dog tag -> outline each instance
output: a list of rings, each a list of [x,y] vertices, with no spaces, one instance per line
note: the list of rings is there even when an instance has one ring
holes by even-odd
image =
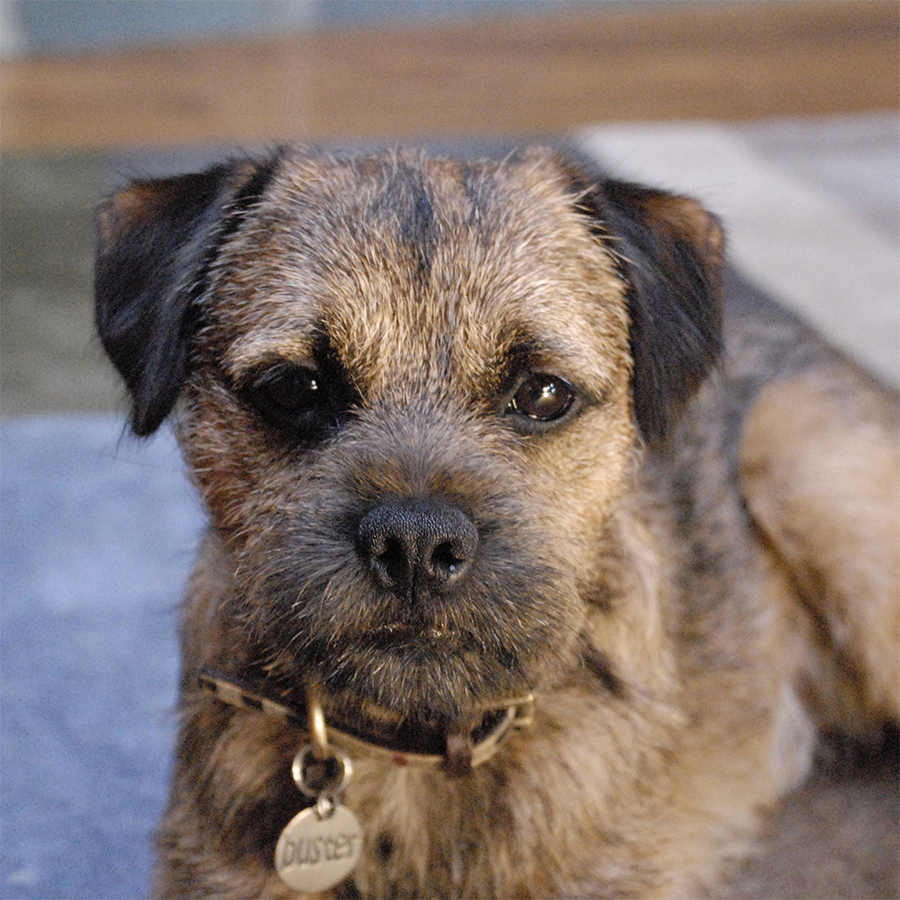
[[[313,893],[327,890],[337,885],[353,871],[359,858],[362,846],[362,831],[356,816],[347,808],[327,801],[300,811],[285,827],[276,846],[275,861],[278,874],[287,885],[300,893]]]
[[[329,745],[324,716],[317,686],[313,684],[307,689],[308,719],[311,743],[301,748],[294,758],[291,769],[294,781],[299,790],[317,801],[314,805],[299,812],[285,827],[276,846],[275,865],[280,878],[290,887],[301,893],[316,893],[335,887],[353,871],[361,854],[362,844],[362,830],[354,812],[340,805],[338,798],[351,777],[352,765],[349,757]]]

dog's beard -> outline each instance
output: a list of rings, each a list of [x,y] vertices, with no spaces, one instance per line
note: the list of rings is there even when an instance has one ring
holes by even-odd
[[[256,577],[237,585],[254,647],[259,647],[259,665],[284,688],[300,697],[307,681],[315,679],[323,684],[330,707],[343,716],[361,716],[449,729],[474,720],[485,706],[526,694],[558,675],[570,663],[580,624],[579,607],[571,577],[534,550],[540,542],[530,542],[518,528],[514,547],[494,528],[481,543],[478,556],[464,584],[450,594],[401,597],[376,587],[350,542],[339,529],[323,527],[321,516],[315,528],[293,525],[281,531],[273,530],[253,550],[254,561],[265,559],[264,566],[238,565],[238,573],[255,572]]]

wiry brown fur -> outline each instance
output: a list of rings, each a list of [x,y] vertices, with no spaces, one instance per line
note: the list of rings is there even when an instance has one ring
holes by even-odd
[[[725,363],[703,382],[718,347],[721,236],[715,221],[689,200],[591,179],[551,153],[537,150],[501,163],[464,163],[400,154],[342,161],[289,149],[261,166],[233,164],[195,181],[143,182],[112,199],[101,213],[97,308],[101,335],[133,392],[135,430],[152,432],[180,392],[179,439],[212,520],[188,593],[183,623],[182,724],[170,805],[159,834],[158,897],[292,897],[273,871],[274,846],[285,823],[305,802],[289,779],[298,733],[270,717],[225,706],[197,688],[202,666],[265,678],[297,699],[312,674],[327,686],[327,713],[392,714],[458,727],[483,702],[535,691],[536,721],[487,764],[460,777],[401,767],[361,754],[344,800],[362,822],[366,839],[354,886],[369,897],[677,897],[715,879],[725,858],[741,853],[761,811],[806,777],[818,725],[875,730],[898,715],[898,463],[896,399],[783,313],[736,301],[725,308]],[[358,521],[385,497],[436,497],[469,515],[479,531],[478,555],[464,582],[448,595],[407,604],[375,588],[353,540]],[[252,398],[260,374],[285,364],[307,366],[343,385],[345,418],[315,439],[298,438],[267,421]],[[522,369],[560,374],[578,387],[583,406],[561,426],[524,436],[511,427],[505,397]],[[670,321],[692,302],[682,326]]]

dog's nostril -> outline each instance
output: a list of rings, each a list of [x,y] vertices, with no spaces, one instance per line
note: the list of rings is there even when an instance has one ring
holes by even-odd
[[[456,552],[451,542],[444,542],[435,547],[431,557],[432,569],[436,572],[441,572],[453,576],[465,562]]]
[[[464,578],[474,558],[478,542],[478,531],[471,519],[462,511],[440,500],[428,498],[391,498],[373,507],[361,521],[358,530],[359,551],[379,585],[407,597],[414,597],[425,593],[440,594]]]
[[[399,539],[389,537],[384,540],[384,549],[372,558],[373,569],[381,581],[388,587],[405,582],[410,579],[410,556]]]

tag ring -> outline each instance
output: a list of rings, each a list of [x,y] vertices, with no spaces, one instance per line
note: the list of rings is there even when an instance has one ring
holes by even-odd
[[[310,682],[307,686],[306,692],[309,736],[313,748],[318,758],[323,759],[331,755],[326,729],[324,713],[321,701],[321,689],[318,683]]]
[[[305,744],[294,757],[291,767],[292,777],[299,790],[309,797],[318,798],[322,796],[335,797],[341,793],[352,776],[353,768],[349,757],[341,751],[333,749],[324,757],[320,758],[316,749],[310,744]]]

